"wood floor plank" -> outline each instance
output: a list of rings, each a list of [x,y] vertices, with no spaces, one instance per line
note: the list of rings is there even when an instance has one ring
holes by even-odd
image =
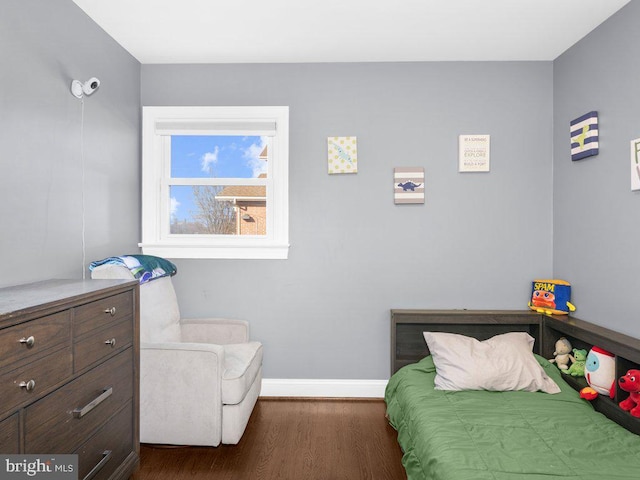
[[[396,432],[385,420],[385,403],[381,400],[304,399],[278,399],[260,398],[255,408],[244,435],[238,445],[221,445],[217,447],[162,447],[147,445],[141,445],[141,464],[133,480],[219,479],[224,480],[301,480],[406,480],[406,475],[401,463],[402,453],[398,445]]]

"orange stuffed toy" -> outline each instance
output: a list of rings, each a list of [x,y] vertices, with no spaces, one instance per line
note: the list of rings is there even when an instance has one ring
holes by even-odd
[[[630,392],[630,396],[618,405],[625,411],[629,411],[632,416],[636,417],[640,417],[640,370],[629,370],[626,375],[622,376],[618,381],[619,387],[626,392]]]

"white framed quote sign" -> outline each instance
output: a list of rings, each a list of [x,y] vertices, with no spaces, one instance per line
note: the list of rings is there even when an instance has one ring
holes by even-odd
[[[490,172],[490,135],[459,135],[459,172]]]

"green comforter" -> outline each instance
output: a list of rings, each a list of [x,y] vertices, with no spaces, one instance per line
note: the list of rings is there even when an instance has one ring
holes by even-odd
[[[562,379],[558,369],[539,356],[540,363],[561,388],[562,392],[554,395],[544,393],[471,391],[447,392],[434,389],[435,367],[430,356],[401,369],[389,380],[385,396],[389,421],[398,433],[398,441],[404,453],[403,461],[409,480],[452,480],[581,479],[640,479],[640,437],[626,430],[599,413]]]

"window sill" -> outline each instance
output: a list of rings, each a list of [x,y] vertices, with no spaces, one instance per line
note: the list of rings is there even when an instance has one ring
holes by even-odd
[[[236,245],[213,245],[209,246],[199,245],[198,246],[190,245],[146,244],[140,243],[139,245],[142,249],[143,254],[152,255],[172,259],[178,258],[219,259],[288,259],[289,245],[240,246]]]

